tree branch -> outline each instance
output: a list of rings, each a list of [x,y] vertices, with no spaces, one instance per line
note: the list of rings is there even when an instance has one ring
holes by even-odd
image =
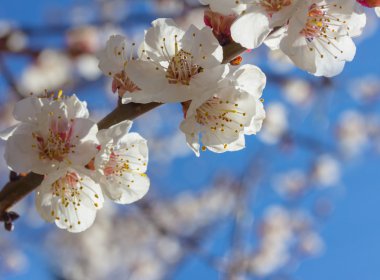
[[[28,175],[15,182],[10,182],[6,184],[0,192],[0,214],[5,213],[8,209],[38,187],[41,183],[44,177],[41,175],[33,173],[29,173]],[[154,103],[142,104],[130,103],[128,104],[120,105],[103,119],[98,124],[99,129],[105,129],[124,120],[132,120],[157,107],[161,105],[160,103]],[[223,47],[224,49],[224,58],[223,63],[227,63],[246,50],[238,44],[232,43]]]

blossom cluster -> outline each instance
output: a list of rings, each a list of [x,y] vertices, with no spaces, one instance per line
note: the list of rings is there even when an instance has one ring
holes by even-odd
[[[36,207],[40,214],[46,221],[53,222],[60,228],[66,229],[71,232],[79,232],[88,228],[94,221],[97,210],[103,208],[104,194],[114,202],[124,204],[131,203],[141,198],[147,193],[150,183],[145,173],[147,169],[148,155],[147,141],[136,133],[129,133],[132,121],[124,121],[107,129],[98,131],[97,124],[89,119],[89,114],[86,103],[79,100],[76,96],[64,97],[61,92],[56,96],[38,98],[33,96],[19,101],[14,107],[14,118],[20,122],[1,134],[2,138],[6,140],[5,159],[10,169],[18,173],[25,173],[32,172],[43,175],[44,179],[36,191]]]
[[[185,29],[179,27],[172,19],[164,18],[156,19],[145,33],[143,42],[138,46],[121,35],[112,35],[99,55],[99,69],[112,80],[112,91],[118,93],[121,103],[181,103],[184,117],[178,127],[185,136],[188,146],[197,155],[207,150],[217,153],[242,150],[245,146],[245,136],[259,133],[266,117],[262,96],[266,83],[266,75],[256,66],[250,64],[240,65],[241,60],[226,55],[224,47],[234,42],[240,44],[241,50],[257,48],[263,44],[287,56],[291,62],[300,68],[316,76],[332,77],[342,72],[346,62],[353,60],[357,48],[352,40],[363,32],[367,19],[361,6],[378,7],[378,1],[330,0],[200,0],[200,4],[209,5],[204,14],[205,26],[200,28],[192,25]],[[14,117],[20,123],[2,133],[1,137],[6,140],[5,158],[10,170],[21,174],[31,172],[45,176],[37,190],[36,205],[42,217],[69,231],[78,232],[86,229],[93,223],[97,210],[103,207],[104,195],[117,203],[125,204],[135,202],[147,193],[150,183],[146,175],[148,158],[147,141],[138,134],[129,132],[132,122],[125,120],[107,129],[98,131],[98,125],[90,119],[86,104],[75,96],[65,97],[61,93],[56,96],[37,97],[31,96],[15,104]],[[261,137],[273,142],[283,134],[287,126],[285,113],[278,107],[271,107],[267,121],[268,125]],[[83,47],[78,36],[71,37],[74,53]],[[46,72],[50,72],[50,65],[45,65]],[[65,71],[61,76],[69,76]],[[55,60],[63,62],[63,58]]]
[[[229,17],[234,16],[235,20],[231,22],[230,31],[231,39],[248,49],[254,49],[265,43],[270,49],[279,50],[289,57],[296,66],[317,76],[333,77],[342,72],[345,62],[353,60],[357,50],[351,38],[359,36],[362,32],[366,22],[366,16],[359,4],[352,0],[309,0],[305,1],[291,0],[253,0],[234,1],[230,0],[200,0],[204,4],[208,4],[215,17],[222,16]]]
[[[261,128],[265,115],[261,97],[266,83],[266,76],[258,67],[251,65],[235,66],[222,64],[223,58],[223,49],[209,27],[198,28],[192,25],[186,31],[176,26],[172,19],[157,19],[152,23],[153,27],[146,31],[144,41],[138,49],[136,58],[134,51],[135,43],[128,42],[126,38],[120,35],[111,36],[107,43],[105,50],[100,54],[99,68],[107,75],[113,78],[112,87],[113,91],[118,92],[124,103],[148,103],[152,102],[169,103],[182,103],[184,115],[184,119],[180,125],[181,131],[186,135],[187,143],[197,156],[207,149],[217,153],[240,150],[245,147],[245,135],[256,134]]]

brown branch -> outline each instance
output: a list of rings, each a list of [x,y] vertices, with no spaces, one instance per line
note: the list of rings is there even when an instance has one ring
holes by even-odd
[[[29,173],[28,175],[15,182],[8,182],[0,192],[0,214],[4,213],[13,205],[38,187],[41,183],[44,176],[33,173]],[[98,123],[99,129],[105,129],[124,120],[132,120],[162,104],[158,103],[154,103],[142,104],[130,103],[119,106]],[[223,63],[227,63],[246,50],[236,43],[234,43],[224,46],[224,58]]]

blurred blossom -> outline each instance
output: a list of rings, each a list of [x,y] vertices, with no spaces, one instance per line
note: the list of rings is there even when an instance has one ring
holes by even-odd
[[[260,229],[261,237],[259,248],[251,257],[249,262],[249,266],[251,273],[263,277],[267,276],[279,270],[290,261],[294,261],[295,256],[294,251],[300,248],[309,249],[307,252],[309,256],[316,254],[321,246],[321,241],[317,244],[316,239],[319,237],[313,228],[312,222],[309,216],[302,212],[298,212],[289,210],[280,206],[272,206],[266,210]],[[314,241],[304,239],[309,235],[313,235]],[[308,247],[303,247],[309,242]]]
[[[25,48],[28,42],[28,40],[25,34],[19,31],[13,31],[9,36],[6,42],[6,45],[9,50],[14,52],[18,52]]]
[[[275,179],[275,188],[279,193],[280,194],[288,198],[295,198],[300,196],[305,192],[308,187],[308,179],[306,174],[301,170],[293,170],[284,174],[278,175]]]
[[[329,155],[322,155],[317,158],[312,171],[312,177],[315,182],[316,183],[321,186],[326,187],[334,186],[338,184],[340,180],[340,165],[338,161],[333,157]]]
[[[109,1],[105,0],[107,1],[101,1],[101,17],[106,20],[108,20],[112,22],[121,21],[128,16],[129,11],[131,10],[131,6],[128,2],[128,1],[119,0],[115,0]]]
[[[92,26],[80,26],[82,27],[77,27],[69,30],[66,35],[66,39],[67,45],[69,49],[72,54],[90,53],[94,53],[98,51],[100,46],[99,38],[97,28]]]
[[[378,100],[380,96],[380,79],[376,76],[368,76],[364,77],[361,77],[351,82],[351,86],[349,88],[351,95],[357,100],[361,102],[366,102],[370,103]]]
[[[50,92],[58,89],[64,86],[71,78],[72,73],[71,72],[72,65],[70,59],[64,54],[60,52],[46,49],[38,57],[36,61],[25,69],[22,75],[21,80],[21,87],[22,93],[26,96],[32,93],[37,94],[42,94],[46,90]]]
[[[183,1],[173,0],[156,0],[158,1],[154,1],[154,8],[157,14],[160,15],[166,15],[170,14],[173,15],[177,15],[183,12],[184,6],[184,5]]]
[[[376,152],[380,152],[380,117],[376,114],[372,114],[367,117],[367,128],[369,136],[369,137]]]
[[[337,129],[337,135],[340,147],[343,153],[348,156],[354,156],[358,155],[364,149],[368,142],[368,138],[366,122],[365,117],[358,112],[354,111],[345,111],[340,117]]]
[[[202,232],[219,220],[231,213],[236,196],[228,188],[216,187],[197,196],[192,194],[183,194],[172,200],[168,201],[156,200],[152,206],[141,206],[139,211],[130,212],[124,215],[117,215],[113,210],[100,212],[92,228],[79,235],[74,235],[61,231],[52,232],[46,244],[54,258],[49,258],[55,263],[56,267],[65,278],[74,279],[123,279],[128,275],[128,279],[147,280],[165,279],[170,270],[171,266],[179,262],[184,255],[192,250],[186,242],[182,244],[183,238],[195,241],[203,236]],[[57,246],[61,249],[56,250]]]
[[[303,235],[301,235],[299,245],[299,251],[305,255],[310,256],[314,256],[318,255],[322,253],[324,249],[324,243],[320,236],[314,232],[310,232]]]
[[[285,97],[290,103],[296,106],[301,106],[299,107],[310,105],[311,102],[313,97],[312,94],[312,88],[311,86],[306,80],[302,79],[289,79],[289,80],[285,82],[283,89]]]
[[[80,75],[85,79],[91,81],[97,80],[101,75],[102,74],[98,67],[99,62],[96,56],[88,54],[83,54],[76,58],[76,61],[75,61],[77,69]]]
[[[26,255],[19,249],[13,243],[8,237],[3,235],[5,233],[1,233],[0,244],[0,273],[3,275],[12,274],[16,275],[24,272],[28,265],[28,261]]]
[[[288,116],[287,118],[288,113],[286,107],[282,104],[278,102],[274,102],[266,105],[266,118],[264,121],[263,127],[260,133],[258,133],[259,138],[264,142],[270,144],[274,144],[278,143],[287,131],[288,127]]]

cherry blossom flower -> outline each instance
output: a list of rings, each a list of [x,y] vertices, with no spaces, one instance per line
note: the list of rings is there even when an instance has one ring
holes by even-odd
[[[75,95],[70,97],[63,97],[59,95],[57,98],[43,98],[31,97],[21,100],[15,105],[14,116],[20,123],[8,131],[8,135],[3,135],[3,139],[7,139],[5,154],[5,158],[9,167],[16,172],[21,173],[26,173],[31,171],[40,174],[47,174],[53,171],[71,166],[84,166],[94,157],[97,151],[97,125],[92,121],[88,119],[88,112],[86,103],[79,100]]]
[[[244,135],[256,134],[261,128],[262,122],[265,117],[265,113],[260,98],[266,83],[266,78],[259,68],[251,65],[245,65],[234,70],[227,76],[226,81],[208,95],[204,96],[204,99],[193,100],[189,108],[186,112],[186,118],[181,124],[180,128],[186,135],[187,143],[199,157],[200,145],[200,135],[203,145],[201,149],[204,151],[208,149],[214,152],[221,153],[227,151],[235,151],[245,148],[245,140]],[[231,65],[230,69],[235,69]]]
[[[322,76],[331,77],[340,73],[343,69],[346,61],[352,61],[356,52],[356,48],[352,38],[361,34],[366,22],[366,18],[365,14],[359,11],[355,1],[334,1],[308,0],[300,2],[298,8],[293,16],[289,21],[286,36],[279,36],[279,44],[280,48],[293,62],[297,66],[317,76]]]
[[[136,44],[132,43],[129,44],[124,36],[118,35],[112,35],[107,42],[104,50],[100,52],[99,57],[99,67],[104,74],[113,78],[112,89],[113,93],[114,92],[118,91],[119,96],[121,97],[127,92],[132,93],[140,89],[129,79],[126,73],[126,69],[129,61],[133,59],[133,49]]]
[[[223,78],[223,74],[225,70],[225,66],[221,64],[223,57],[223,50],[214,36],[211,29],[206,27],[200,30],[192,25],[186,32],[176,26],[174,22],[170,19],[158,19],[152,22],[153,27],[146,31],[145,40],[140,49],[140,60],[131,61],[126,71],[127,74],[142,91],[132,94],[126,93],[123,100],[124,103],[131,102],[143,103],[156,102],[181,102],[189,100],[209,89],[215,88],[217,82]]]
[[[80,232],[85,230],[92,225],[95,219],[97,210],[102,208],[104,199],[100,185],[95,181],[92,172],[83,168],[72,169],[70,168],[66,170],[61,170],[48,174],[36,191],[36,206],[37,210],[43,219],[49,222],[54,222],[60,228],[68,230],[70,232]]]
[[[150,183],[149,179],[145,173],[147,169],[148,157],[148,149],[146,140],[136,133],[129,133],[132,123],[131,121],[124,121],[105,130],[99,131],[98,135],[101,145],[101,149],[95,159],[95,168],[102,173],[99,180],[105,194],[116,203],[127,204],[134,202],[142,198],[148,192]]]
[[[376,7],[375,10],[376,15],[379,17],[380,17],[380,7]]]

